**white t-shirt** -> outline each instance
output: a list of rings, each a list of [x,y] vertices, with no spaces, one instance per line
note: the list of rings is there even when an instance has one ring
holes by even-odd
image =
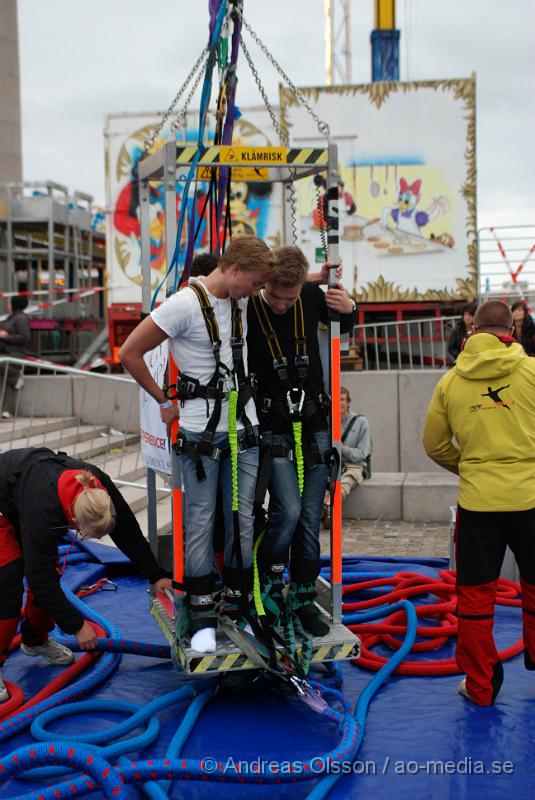
[[[199,301],[192,289],[186,287],[170,297],[150,314],[155,324],[168,335],[171,353],[180,372],[197,379],[203,385],[207,385],[215,370],[216,364],[211,343]],[[218,326],[221,343],[220,359],[231,371],[233,364],[231,345],[232,326],[231,317],[231,298],[220,299],[214,296],[204,287],[209,301],[213,308]],[[183,407],[179,407],[181,426],[188,431],[203,432],[212,413],[215,401],[202,398],[194,398],[186,401]],[[243,355],[245,371],[247,375],[247,309],[248,297],[237,301],[241,310],[243,330]],[[228,400],[222,402],[221,415],[217,428],[217,432],[228,430]],[[245,414],[253,425],[259,424],[253,399],[246,404]],[[238,420],[238,428],[243,428],[243,424]]]

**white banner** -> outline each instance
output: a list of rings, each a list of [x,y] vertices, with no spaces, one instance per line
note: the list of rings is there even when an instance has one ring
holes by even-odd
[[[141,452],[143,460],[147,467],[167,474],[171,474],[171,460],[166,429],[166,425],[161,421],[159,405],[146,391],[140,388],[140,430]],[[166,339],[160,346],[145,354],[144,358],[151,375],[159,387],[163,386],[165,378],[168,359],[168,343]]]
[[[300,88],[316,114],[330,125],[332,141],[338,145],[339,172],[340,252],[344,262],[344,284],[361,303],[384,302],[444,301],[477,297],[475,121],[475,78],[455,80],[379,83],[364,85]],[[321,236],[325,186],[324,173],[296,182],[298,242],[311,263],[323,260]],[[325,147],[325,139],[316,131],[314,121],[289,90],[281,89],[281,120],[288,129],[292,146]]]

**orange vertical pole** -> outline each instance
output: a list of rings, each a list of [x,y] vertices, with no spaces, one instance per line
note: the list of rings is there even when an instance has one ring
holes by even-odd
[[[330,421],[332,449],[337,452],[337,465],[336,474],[332,476],[334,493],[332,502],[330,547],[331,545],[331,612],[334,623],[340,623],[342,618],[342,514],[341,491],[341,425],[340,402],[340,326],[339,315],[329,312],[329,319],[331,416]],[[328,227],[327,233],[328,255],[333,267],[329,272],[328,286],[334,286],[337,282],[334,269],[339,265],[339,212],[338,181],[338,155],[336,146],[329,142],[328,149],[328,176],[327,185],[328,211],[327,215]]]
[[[173,461],[179,457],[172,452],[171,456],[172,464],[172,519],[173,551],[173,580],[177,583],[182,584],[184,573],[183,516],[183,504],[182,491],[180,479],[180,472],[174,468]],[[175,387],[178,376],[178,369],[171,355],[169,361],[169,386]],[[179,424],[178,420],[174,420],[171,429],[171,449],[177,440],[179,429]],[[178,480],[175,480],[175,472],[178,476]]]
[[[340,474],[338,474],[334,486],[334,503],[332,511],[332,521],[331,542],[332,580],[333,584],[342,584],[342,507]],[[341,384],[340,371],[340,338],[333,337],[331,343],[331,372],[332,424],[332,438],[334,446],[341,441],[340,388]]]

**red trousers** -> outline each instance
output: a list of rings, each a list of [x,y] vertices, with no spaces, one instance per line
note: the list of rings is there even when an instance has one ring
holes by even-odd
[[[456,658],[458,666],[467,676],[467,690],[473,701],[486,707],[494,702],[503,680],[503,668],[499,659],[493,636],[494,615],[497,584],[507,545],[513,550],[520,573],[523,633],[526,665],[535,662],[535,509],[521,512],[472,512],[459,507],[456,536],[457,572],[457,605],[458,627]]]
[[[12,524],[5,516],[0,515],[0,669],[5,662],[10,644],[16,633],[21,616],[21,611],[24,589],[24,567],[21,549]],[[22,639],[24,643],[30,646],[42,644],[56,624],[47,613],[38,603],[30,588],[28,587],[21,628]]]

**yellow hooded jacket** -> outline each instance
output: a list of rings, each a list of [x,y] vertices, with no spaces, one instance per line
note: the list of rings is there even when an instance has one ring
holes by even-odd
[[[470,511],[519,511],[535,508],[535,359],[526,356],[521,345],[500,339],[490,333],[477,333],[469,338],[453,369],[440,380],[435,388],[426,419],[423,442],[427,455],[442,467],[460,476],[458,505]]]

